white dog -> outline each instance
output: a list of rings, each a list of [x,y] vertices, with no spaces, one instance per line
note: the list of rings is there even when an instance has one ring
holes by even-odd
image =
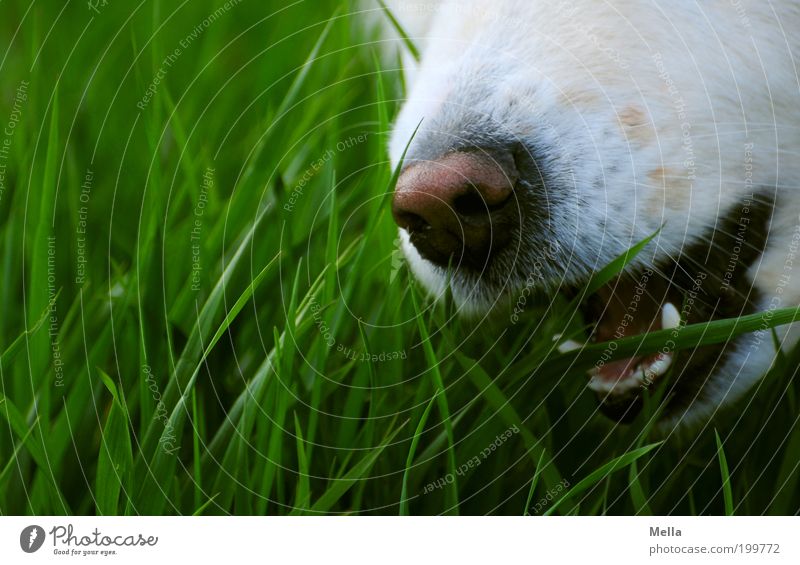
[[[650,234],[659,233],[621,276],[585,302],[586,321],[593,324],[591,339],[600,341],[693,323],[800,304],[800,4],[794,1],[698,0],[513,0],[440,2],[403,0],[390,2],[390,9],[423,54],[418,64],[404,48],[409,93],[395,126],[390,149],[395,164],[408,149],[392,206],[412,272],[434,294],[442,293],[450,267],[453,297],[464,310],[480,314],[533,284],[546,290],[580,289],[591,274]],[[588,383],[599,394],[605,411],[621,421],[634,415],[641,390],[672,367],[671,399],[665,421],[685,424],[707,420],[720,405],[743,396],[769,368],[775,356],[773,333],[767,329],[740,337],[725,346],[678,353],[667,352],[597,365]],[[800,327],[780,327],[776,334],[786,347],[796,342]],[[568,340],[561,349],[580,346]]]

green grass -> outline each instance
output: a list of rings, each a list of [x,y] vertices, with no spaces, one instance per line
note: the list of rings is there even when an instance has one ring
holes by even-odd
[[[800,507],[800,429],[796,375],[800,352],[788,352],[745,402],[693,437],[661,442],[649,433],[648,416],[657,410],[657,397],[633,425],[618,428],[598,414],[582,373],[604,350],[595,346],[571,357],[553,352],[552,334],[581,329],[572,304],[561,298],[532,307],[511,326],[509,310],[479,322],[454,318],[451,300],[432,304],[412,281],[398,250],[388,202],[396,175],[385,154],[388,131],[404,92],[396,58],[383,56],[349,2],[244,2],[219,15],[184,47],[180,46],[223,2],[111,2],[96,14],[83,3],[3,1],[0,28],[0,124],[5,127],[22,80],[29,84],[11,140],[0,203],[0,386],[0,514],[463,514],[796,513]],[[761,326],[761,315],[684,329],[680,347],[719,342]],[[665,335],[621,341],[616,355],[662,347]],[[624,257],[598,273],[591,284],[599,284],[625,265]],[[771,324],[798,319],[796,310],[775,312]],[[164,72],[150,99],[137,108],[161,68]],[[375,17],[387,17],[376,2]]]

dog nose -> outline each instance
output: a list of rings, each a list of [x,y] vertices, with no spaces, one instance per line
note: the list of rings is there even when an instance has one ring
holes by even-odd
[[[408,232],[412,243],[424,258],[442,266],[447,266],[451,259],[475,267],[482,268],[489,256],[504,247],[510,238],[508,223],[514,217],[513,194],[518,175],[511,152],[491,152],[476,151],[450,153],[436,160],[414,163],[400,175],[395,191],[392,210],[396,223]]]

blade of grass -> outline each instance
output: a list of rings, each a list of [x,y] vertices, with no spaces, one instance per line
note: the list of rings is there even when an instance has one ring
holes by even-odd
[[[739,335],[800,321],[800,307],[751,314],[736,318],[711,321],[683,326],[678,336],[674,335],[674,329],[667,329],[605,342],[586,345],[579,350],[557,355],[547,361],[548,374],[559,375],[567,370],[578,372],[590,369],[602,356],[606,362],[634,356],[643,356],[663,350],[673,351],[727,342]],[[543,365],[541,357],[522,360],[511,372],[514,376],[527,374]]]
[[[54,233],[55,212],[57,189],[57,158],[59,151],[58,123],[59,119],[59,98],[57,88],[51,98],[50,124],[42,180],[39,189],[31,191],[29,185],[25,208],[38,209],[38,215],[31,218],[34,222],[30,256],[30,277],[27,281],[27,322],[31,325],[35,324],[40,313],[49,306],[52,310],[51,317],[57,320],[56,297],[51,295],[52,282],[48,282],[56,270],[57,239]],[[38,333],[31,336],[27,343],[30,378],[32,382],[38,382],[51,362],[55,368],[55,352],[50,352],[51,346],[49,335],[42,333]],[[42,428],[43,440],[48,434],[50,423],[50,408],[51,386],[43,386],[37,396],[36,409],[46,416],[38,421]],[[42,468],[43,473],[53,472],[53,465]],[[55,476],[46,478],[55,482]],[[28,201],[31,197],[39,200]],[[19,394],[23,391],[12,391]]]
[[[379,3],[384,13],[387,17],[397,33],[399,34],[410,54],[411,54],[415,61],[420,62],[420,53],[407,33],[392,12],[388,7],[383,0],[378,0]]]
[[[295,506],[298,510],[302,510],[306,509],[311,497],[310,484],[310,475],[309,464],[307,459],[301,426],[295,411],[294,418],[296,442],[298,465],[298,479],[295,500]]]
[[[627,265],[656,237],[660,231],[659,229],[627,250],[609,263],[599,271],[592,275],[582,294],[584,296],[590,296],[596,292],[603,286],[624,270]]]
[[[722,488],[724,503],[725,513],[728,517],[734,515],[733,495],[732,494],[731,484],[728,466],[722,443],[717,430],[715,428],[715,438],[717,449],[717,453],[722,481]]]
[[[3,367],[10,365],[22,349],[28,339],[40,329],[49,315],[49,307],[46,307],[39,318],[34,325],[27,330],[22,332],[0,355],[0,378],[2,378]],[[56,298],[61,294],[61,288],[56,292]]]
[[[630,466],[628,478],[629,492],[634,505],[635,515],[652,515],[652,511],[648,503],[648,498],[645,494],[639,479],[639,474],[637,462],[633,461]]]
[[[402,516],[407,516],[409,511],[408,498],[408,482],[410,470],[413,465],[414,456],[421,436],[430,413],[437,398],[441,391],[437,389],[425,409],[419,421],[407,455],[405,467],[402,479],[399,514]]]
[[[112,402],[107,416],[105,425],[101,431],[101,439],[96,476],[95,493],[95,498],[98,511],[103,515],[118,515],[120,491],[125,487],[126,491],[130,488],[130,473],[133,467],[133,459],[130,435],[128,424],[129,419],[126,408],[121,400],[120,395],[114,382],[105,372],[98,368],[97,370],[103,383],[112,396]]]
[[[529,510],[531,506],[531,502],[537,485],[542,467],[542,463],[544,455],[544,451],[543,450],[536,465],[534,474],[532,478],[527,497],[525,506],[523,512],[523,516],[530,516]]]

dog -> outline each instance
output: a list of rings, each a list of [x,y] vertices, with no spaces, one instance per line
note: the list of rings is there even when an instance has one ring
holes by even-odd
[[[647,2],[636,0],[589,0],[393,1],[387,7],[399,25],[393,42],[401,46],[408,89],[390,138],[390,159],[401,168],[391,207],[413,276],[435,297],[449,286],[456,303],[465,314],[482,315],[511,300],[531,285],[548,292],[578,293],[594,273],[650,235],[654,237],[616,278],[582,303],[591,341],[599,342],[671,327],[676,336],[688,324],[765,311],[800,304],[800,41],[800,4],[787,0],[764,2],[740,0]],[[588,385],[598,396],[602,410],[617,421],[628,421],[639,411],[643,391],[671,371],[668,402],[660,423],[667,426],[695,426],[709,420],[721,407],[747,395],[775,361],[777,343],[789,349],[800,337],[798,324],[762,329],[723,344],[612,361],[589,370]],[[582,347],[582,339],[558,339],[561,351]],[[418,61],[406,44],[409,40],[421,53]]]

